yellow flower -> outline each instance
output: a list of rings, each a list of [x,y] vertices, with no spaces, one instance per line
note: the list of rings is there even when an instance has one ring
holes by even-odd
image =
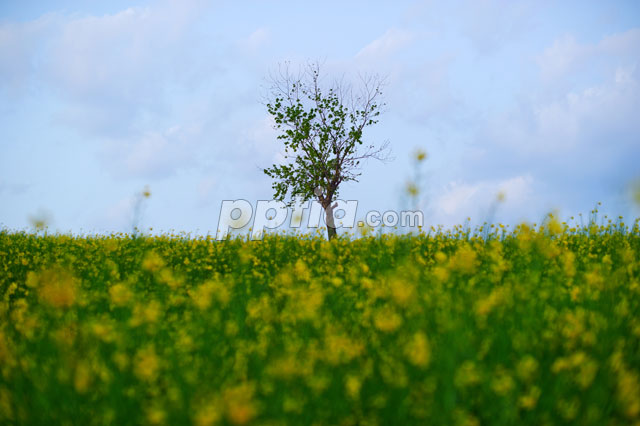
[[[89,366],[86,362],[82,361],[76,365],[74,380],[74,387],[78,393],[84,393],[88,390],[91,380],[91,371]]]
[[[416,366],[424,368],[429,364],[431,356],[431,349],[426,335],[422,332],[417,332],[405,346],[405,354],[411,363]]]
[[[415,183],[411,182],[408,182],[406,185],[406,190],[409,195],[413,197],[417,196],[419,192],[419,188],[418,187]]]
[[[337,277],[332,277],[330,280],[331,284],[335,287],[339,287],[343,284],[343,280],[341,278]]]
[[[454,384],[458,387],[462,388],[467,387],[474,386],[480,383],[482,378],[479,370],[476,365],[473,361],[468,360],[462,363],[455,373]]]
[[[249,423],[257,414],[257,408],[253,400],[253,395],[255,392],[255,385],[251,383],[244,383],[226,390],[223,397],[225,405],[227,418],[232,424],[241,425]]]
[[[352,375],[347,375],[345,382],[345,389],[347,394],[350,398],[355,400],[359,398],[360,394],[360,390],[362,385],[362,380],[358,376]]]
[[[129,289],[126,284],[120,283],[112,286],[109,290],[110,299],[113,304],[117,306],[123,306],[127,304],[132,297],[132,293]]]
[[[528,382],[532,380],[536,372],[537,372],[538,364],[537,360],[531,355],[526,355],[521,359],[517,365],[516,370],[518,376],[522,381]]]
[[[258,299],[253,298],[249,300],[247,304],[246,309],[248,317],[248,320],[259,320],[265,322],[270,322],[274,320],[276,316],[275,311],[273,307],[273,302],[267,295],[263,295]]]
[[[450,268],[459,272],[467,274],[471,274],[475,272],[478,263],[477,259],[477,255],[473,248],[466,244],[463,244],[455,253],[450,260]]]
[[[295,264],[294,267],[294,272],[297,279],[304,281],[309,281],[311,277],[311,275],[309,269],[306,264],[302,259],[298,259]]]
[[[38,294],[43,301],[52,306],[58,308],[69,308],[74,304],[76,297],[76,289],[77,285],[76,280],[70,273],[59,268],[55,267],[50,269],[45,270],[40,274],[38,279],[39,283]]]
[[[638,375],[635,371],[627,371],[626,374],[619,374],[617,385],[618,399],[622,404],[626,416],[631,419],[637,419],[640,415],[640,379]]]
[[[342,363],[347,363],[361,355],[364,351],[364,344],[345,335],[336,333],[331,333],[325,337],[325,358],[330,364],[335,365]]]
[[[563,268],[566,276],[570,278],[575,276],[576,272],[575,261],[575,254],[571,251],[566,250],[563,255],[562,260]]]
[[[541,394],[541,390],[537,386],[533,386],[527,393],[519,397],[518,401],[518,405],[525,410],[532,410],[536,405]]]
[[[515,386],[515,382],[511,376],[503,369],[498,369],[491,382],[491,386],[493,391],[500,396],[504,396],[508,394]]]
[[[388,333],[393,332],[398,329],[401,325],[403,321],[401,316],[396,313],[393,309],[388,308],[384,308],[377,311],[374,317],[374,324],[376,328],[384,332]]]
[[[550,213],[549,218],[549,219],[546,225],[546,227],[550,235],[553,236],[560,234],[564,231],[564,229],[562,225],[558,220],[555,215],[551,214]]]
[[[129,358],[125,353],[121,352],[115,352],[112,357],[113,362],[115,363],[117,367],[120,371],[124,371],[129,365]]]
[[[145,323],[149,324],[153,324],[159,319],[163,312],[163,306],[156,300],[152,300],[145,304],[138,304],[134,307],[132,316],[129,321],[129,323],[132,327],[136,327],[141,325]]]
[[[498,287],[493,290],[489,295],[479,300],[475,304],[475,311],[478,316],[482,317],[487,315],[496,307],[502,304],[505,300],[505,291],[502,287]]]
[[[433,272],[432,272],[434,276],[438,281],[442,283],[448,280],[449,278],[449,270],[445,267],[440,266],[436,266],[433,270]]]
[[[156,272],[165,266],[165,263],[161,256],[154,251],[149,251],[146,255],[142,263],[142,267],[146,270],[152,272]]]
[[[148,423],[152,425],[161,425],[166,424],[166,419],[167,415],[165,410],[162,405],[158,402],[153,402],[150,406],[146,408],[146,418]]]
[[[393,278],[390,283],[391,295],[394,301],[400,306],[405,307],[414,299],[416,294],[415,287],[413,284],[403,279],[397,278]]]
[[[182,285],[182,280],[174,275],[171,269],[167,268],[161,269],[157,275],[157,279],[161,282],[167,285],[174,290]]]
[[[218,398],[211,398],[211,400],[203,403],[196,409],[194,419],[194,424],[198,426],[212,426],[218,424],[223,414],[223,410],[221,402]]]
[[[214,299],[218,301],[224,306],[229,302],[231,296],[227,284],[216,280],[209,280],[189,292],[193,302],[201,310],[206,310],[210,307],[212,302]]]
[[[574,420],[580,411],[580,401],[576,398],[578,397],[574,397],[569,400],[562,398],[557,401],[556,406],[557,410],[564,419],[568,421]]]
[[[95,336],[103,341],[108,343],[113,342],[115,338],[113,328],[110,323],[106,322],[97,322],[91,325],[91,329]]]
[[[153,382],[158,376],[161,362],[154,349],[152,346],[148,346],[137,351],[135,359],[134,370],[135,375],[141,380],[149,382]]]

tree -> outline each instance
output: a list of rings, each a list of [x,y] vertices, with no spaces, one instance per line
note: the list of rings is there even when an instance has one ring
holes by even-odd
[[[376,75],[361,77],[358,91],[354,92],[352,85],[336,79],[328,88],[322,86],[319,63],[311,63],[294,75],[290,72],[289,65],[280,66],[277,74],[271,76],[266,105],[268,112],[274,119],[274,128],[279,131],[278,139],[284,143],[284,164],[276,164],[262,171],[273,179],[274,198],[290,205],[296,201],[305,201],[316,199],[324,209],[329,240],[336,236],[336,229],[333,217],[333,211],[340,186],[344,182],[358,180],[363,162],[370,158],[386,161],[391,158],[387,140],[379,146],[363,143],[363,133],[366,127],[376,124],[384,104],[379,102],[382,94],[383,79]]]

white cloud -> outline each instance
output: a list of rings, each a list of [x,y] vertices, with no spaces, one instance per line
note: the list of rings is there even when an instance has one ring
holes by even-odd
[[[632,55],[636,57],[636,58],[640,56],[640,28],[633,28],[628,31],[604,37],[598,44],[596,48],[596,52],[623,56]]]
[[[166,92],[173,85],[188,80],[190,73],[188,55],[182,47],[189,42],[190,27],[197,18],[201,7],[197,1],[165,1],[143,8],[130,8],[117,13],[102,16],[48,15],[31,22],[1,24],[0,29],[0,86],[7,86],[12,92],[33,83],[67,104],[59,112],[65,123],[97,133],[107,132],[114,128],[125,128],[149,110],[163,109]]]
[[[572,69],[589,54],[590,49],[586,46],[578,44],[573,36],[566,35],[561,38],[554,41],[553,45],[549,47],[536,59],[543,79],[546,80],[552,80],[562,76]]]
[[[384,33],[381,37],[373,41],[359,51],[356,55],[356,59],[361,60],[371,60],[373,61],[380,60],[407,45],[412,41],[414,37],[409,31],[396,28],[391,28]]]
[[[539,103],[532,101],[511,110],[491,123],[488,137],[502,146],[526,153],[556,154],[561,155],[575,154],[580,155],[581,151],[591,152],[590,148],[595,148],[605,142],[601,138],[616,135],[615,139],[605,141],[610,146],[629,145],[629,136],[640,133],[640,124],[636,117],[640,102],[640,87],[637,79],[638,69],[633,68],[619,68],[609,76],[609,80],[603,84],[568,93],[560,99]],[[625,133],[628,137],[620,137]]]
[[[635,28],[628,31],[603,37],[599,42],[591,44],[577,42],[574,36],[567,34],[555,40],[552,45],[545,49],[536,59],[543,82],[550,82],[563,78],[571,78],[573,73],[581,69],[581,71],[597,68],[600,60],[607,59],[606,64],[610,66],[631,65],[637,63],[640,58],[640,28]]]
[[[203,206],[210,202],[212,197],[213,192],[218,186],[218,179],[212,176],[208,176],[201,179],[198,185],[198,189],[199,205]]]
[[[512,43],[522,35],[532,28],[535,7],[538,3],[525,0],[469,0],[460,8],[464,19],[463,32],[467,35],[477,50],[481,53],[489,53],[507,43]]]
[[[153,131],[147,132],[136,138],[114,139],[105,144],[103,160],[107,168],[119,177],[140,177],[158,179],[169,177],[182,168],[193,165],[197,162],[195,145],[200,141],[197,129],[191,129],[174,126],[161,132]]]
[[[273,127],[275,123],[270,115],[265,115],[261,118],[252,122],[244,129],[239,132],[238,140],[234,151],[228,152],[230,156],[237,157],[243,160],[249,160],[251,164],[267,164],[275,159],[283,145],[277,139],[278,132]]]
[[[504,194],[506,202],[510,204],[526,205],[526,203],[531,194],[533,185],[533,180],[532,176],[527,174],[527,175],[518,176],[502,181],[497,184],[498,191]]]
[[[8,22],[0,23],[0,89],[3,89],[13,96],[19,95],[27,88],[34,73],[34,56],[39,45],[51,35],[52,29],[58,25],[60,18],[54,15],[46,15],[38,19],[30,22],[22,23]]]
[[[13,183],[7,182],[0,180],[0,195],[5,194],[3,193],[14,195],[22,195],[26,193],[31,187],[31,185],[26,183]]]
[[[473,182],[461,181],[451,181],[443,187],[435,197],[431,209],[431,216],[434,223],[450,226],[464,222],[470,216],[474,221],[492,219],[487,217],[495,209],[505,210],[516,216],[525,217],[533,195],[534,178],[527,174],[500,180],[482,180]],[[505,198],[503,202],[497,200],[499,192],[503,194]]]
[[[640,71],[637,60],[640,50],[640,39],[634,30],[606,37],[590,45],[579,44],[566,37],[558,40],[538,58],[545,58],[540,64],[542,79],[527,87],[527,92],[519,94],[518,103],[489,119],[477,136],[478,145],[485,151],[478,163],[482,167],[471,167],[475,159],[468,159],[469,171],[464,173],[463,179],[495,179],[506,173],[529,173],[533,178],[539,191],[538,204],[553,208],[562,206],[574,214],[590,209],[596,201],[609,202],[621,215],[625,212],[621,194],[637,172],[637,160],[640,156],[640,122],[637,118],[637,112],[640,108]],[[563,79],[569,84],[556,84]]]
[[[97,98],[103,100],[116,98],[126,101],[144,101],[151,97],[157,100],[159,87],[155,84],[160,76],[171,77],[180,57],[179,43],[183,41],[190,17],[187,9],[175,2],[156,8],[130,8],[113,15],[72,19],[62,25],[43,60],[43,66],[51,85],[84,102]]]
[[[263,27],[257,29],[244,39],[240,40],[240,45],[245,48],[249,50],[254,51],[259,49],[263,47],[269,42],[271,37],[270,29]]]
[[[447,187],[444,193],[437,199],[436,204],[441,212],[447,215],[458,215],[462,210],[463,214],[471,204],[475,195],[479,192],[481,184],[470,184],[459,182],[450,182]]]
[[[90,140],[100,144],[101,160],[109,171],[126,178],[137,177],[163,178],[174,174],[177,170],[196,164],[196,145],[204,140],[203,131],[209,111],[201,110],[202,99],[210,99],[211,87],[197,92],[198,97],[189,97],[186,105],[180,105],[185,96],[193,92],[193,74],[212,70],[204,66],[199,58],[210,53],[207,49],[197,49],[198,42],[193,29],[205,5],[197,1],[161,1],[148,7],[132,8],[101,16],[61,15],[48,15],[31,22],[0,24],[0,87],[15,91],[30,85],[37,87],[39,92],[52,97],[57,109],[50,115],[54,125],[62,125]],[[208,81],[200,76],[197,83],[206,86]],[[166,129],[167,122],[177,124],[173,129]],[[215,72],[206,72],[209,80]],[[206,60],[214,61],[213,55]]]
[[[454,57],[448,53],[418,64],[398,69],[392,76],[392,87],[388,95],[390,103],[393,103],[393,111],[414,124],[439,126],[451,124],[457,120],[464,109],[461,104],[461,100],[452,92],[452,83],[450,77]]]

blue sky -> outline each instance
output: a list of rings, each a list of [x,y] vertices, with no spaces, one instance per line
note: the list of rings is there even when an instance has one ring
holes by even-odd
[[[502,223],[535,222],[552,210],[564,217],[588,212],[599,201],[607,214],[632,218],[640,213],[629,196],[631,182],[640,177],[640,3],[633,1],[473,1],[445,2],[425,1],[367,2],[219,1],[50,1],[0,1],[0,225],[12,229],[28,228],[30,216],[47,215],[52,228],[68,233],[129,231],[136,194],[147,184],[153,192],[144,209],[143,225],[162,231],[182,231],[201,234],[216,230],[221,200],[242,198],[252,201],[272,197],[270,180],[259,171],[277,161],[280,149],[260,95],[267,75],[282,61],[297,63],[320,59],[326,77],[376,72],[387,76],[386,113],[364,138],[375,143],[389,139],[396,160],[386,164],[371,162],[365,166],[360,182],[343,186],[342,198],[358,200],[361,217],[366,211],[404,208],[404,188],[414,171],[410,154],[420,147],[430,154],[422,171],[420,206],[428,224],[451,226],[471,217],[475,223],[485,220],[500,191],[506,196],[494,215]]]

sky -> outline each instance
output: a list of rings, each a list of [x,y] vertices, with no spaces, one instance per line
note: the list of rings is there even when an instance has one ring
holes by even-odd
[[[600,216],[634,218],[640,215],[629,190],[640,174],[640,3],[636,1],[531,1],[525,0],[300,2],[296,1],[13,1],[0,0],[0,229],[27,230],[34,219],[45,218],[51,230],[73,234],[126,232],[132,228],[140,192],[148,186],[152,197],[142,200],[138,226],[155,231],[204,235],[216,231],[222,200],[246,199],[252,203],[273,198],[270,179],[260,170],[280,161],[282,148],[262,100],[270,72],[286,61],[295,65],[319,61],[326,82],[345,76],[350,82],[363,73],[385,76],[385,112],[363,137],[373,145],[389,141],[395,160],[386,163],[368,161],[359,180],[341,186],[341,199],[358,201],[358,217],[371,210],[385,211],[417,207],[425,213],[425,225],[454,226],[470,218],[473,224],[488,220],[514,225],[523,221],[539,222],[552,211],[564,218],[587,214],[600,202]],[[417,175],[420,193],[417,203],[409,203],[405,188]],[[426,150],[429,158],[418,166],[413,158],[417,149]]]

